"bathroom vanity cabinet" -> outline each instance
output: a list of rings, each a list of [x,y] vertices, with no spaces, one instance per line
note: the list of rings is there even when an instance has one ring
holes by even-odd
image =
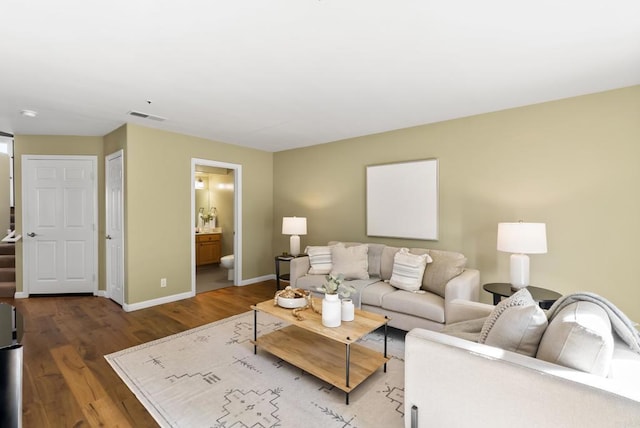
[[[195,236],[196,254],[196,266],[206,265],[207,264],[220,263],[221,255],[221,233],[200,233]]]

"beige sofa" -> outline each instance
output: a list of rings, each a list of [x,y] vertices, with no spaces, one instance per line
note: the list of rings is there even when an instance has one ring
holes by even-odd
[[[462,329],[446,327],[457,336],[415,328],[407,334],[405,345],[405,427],[445,426],[450,427],[507,427],[520,426],[543,427],[640,427],[640,356],[612,330],[612,323],[604,310],[593,302],[572,302],[555,314],[548,324],[528,325],[520,338],[542,335],[531,356],[464,339]],[[451,307],[452,319],[472,325],[478,316],[490,317],[495,311],[493,306],[475,302],[455,301]],[[510,334],[502,332],[497,340],[502,340]],[[425,385],[438,385],[438,388],[425,388]]]
[[[348,242],[343,244],[333,240],[326,246],[306,248],[312,255],[292,259],[290,267],[290,276],[291,286],[316,292],[316,288],[324,284],[326,273],[314,273],[313,265],[314,251],[319,249],[332,254],[332,268],[335,273],[347,273],[349,277],[359,277],[348,282],[358,290],[353,296],[355,304],[365,310],[382,314],[390,318],[389,325],[406,331],[419,327],[439,331],[447,324],[447,315],[449,304],[455,299],[477,301],[479,297],[479,270],[465,268],[466,258],[461,254],[456,252],[418,248],[409,249],[411,254],[420,255],[428,254],[432,261],[426,265],[419,290],[415,292],[398,289],[389,283],[394,271],[394,260],[400,249],[382,244]],[[366,260],[350,260],[346,262],[336,259],[336,246],[342,245],[349,251],[366,246]]]

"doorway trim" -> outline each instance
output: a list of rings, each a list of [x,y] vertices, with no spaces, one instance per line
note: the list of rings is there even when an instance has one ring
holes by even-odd
[[[196,273],[195,240],[195,188],[194,183],[196,178],[195,173],[196,165],[224,168],[234,170],[234,246],[233,251],[235,264],[234,273],[234,285],[238,286],[241,285],[242,275],[242,165],[212,160],[197,158],[191,158],[191,171],[189,184],[191,191],[191,226],[190,230],[191,248],[191,291],[194,296],[196,293]]]

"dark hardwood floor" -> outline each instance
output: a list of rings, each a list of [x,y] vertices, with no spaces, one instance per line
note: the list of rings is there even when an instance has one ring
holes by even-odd
[[[242,287],[230,287],[199,294],[193,298],[127,313],[109,299],[90,296],[34,297],[27,299],[2,299],[2,301],[15,305],[22,315],[24,322],[23,423],[24,428],[95,427],[158,427],[156,423],[105,360],[104,355],[192,328],[250,310],[250,305],[273,297],[275,290],[275,280]]]

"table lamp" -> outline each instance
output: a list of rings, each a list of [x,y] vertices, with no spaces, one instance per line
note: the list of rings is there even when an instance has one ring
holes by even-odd
[[[527,254],[542,254],[547,252],[546,231],[546,227],[545,223],[526,223],[521,221],[516,223],[498,223],[497,248],[498,251],[512,253],[510,257],[510,282],[513,289],[520,289],[529,285],[529,258]]]
[[[295,257],[300,254],[300,239],[299,235],[307,235],[307,223],[306,218],[302,217],[283,217],[282,230],[282,234],[290,235],[290,254]]]

